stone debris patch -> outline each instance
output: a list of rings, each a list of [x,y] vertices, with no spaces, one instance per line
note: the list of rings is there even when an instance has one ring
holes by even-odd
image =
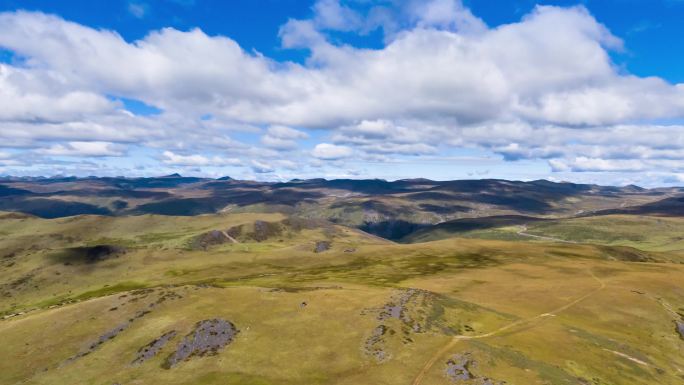
[[[383,337],[387,332],[387,327],[384,325],[378,325],[372,332],[370,337],[366,340],[364,348],[366,355],[370,356],[374,358],[379,362],[383,362],[388,358],[383,346]]]
[[[383,362],[388,360],[392,357],[386,348],[387,339],[396,335],[398,330],[401,332],[401,336],[403,344],[408,344],[413,342],[412,335],[415,333],[422,333],[426,328],[425,323],[425,312],[420,311],[423,307],[428,306],[431,301],[432,294],[426,291],[417,289],[405,289],[394,295],[389,302],[378,309],[369,309],[366,311],[378,314],[376,318],[379,323],[371,332],[370,336],[366,340],[363,346],[363,350],[366,355],[373,358],[378,362]]]
[[[168,369],[195,356],[208,356],[218,354],[218,351],[233,341],[239,332],[235,325],[229,321],[221,319],[202,320],[196,324],[194,331],[187,335],[178,345],[176,351],[168,357],[163,367]]]
[[[236,239],[227,231],[219,230],[213,230],[206,233],[200,235],[193,240],[192,248],[195,249],[207,250],[211,247],[220,245],[228,243],[238,243]]]
[[[144,310],[136,313],[133,317],[122,323],[98,337],[98,339],[88,345],[88,346],[85,350],[80,352],[74,356],[66,360],[63,365],[70,363],[91,353],[98,349],[104,343],[115,338],[122,332],[130,327],[132,323],[150,313],[150,310]]]
[[[258,220],[254,222],[252,233],[247,234],[248,237],[258,242],[262,242],[268,240],[269,238],[281,236],[283,232],[283,225],[280,223],[265,222],[265,221]]]
[[[392,301],[385,304],[378,315],[378,321],[384,321],[391,319],[399,319],[402,323],[405,334],[412,332],[418,333],[423,331],[424,327],[421,322],[421,320],[415,319],[411,315],[411,309],[425,304],[430,296],[429,292],[417,289],[408,289],[395,296]]]
[[[159,305],[168,300],[173,300],[183,298],[183,297],[171,290],[165,291],[162,290],[158,292],[155,289],[149,288],[147,289],[140,289],[131,291],[126,294],[122,294],[118,298],[124,302],[119,305],[108,310],[113,311],[117,310],[122,306],[135,303],[141,300],[147,299],[149,295],[157,293],[158,297],[156,301],[150,302],[140,310],[136,312],[133,316],[101,335],[94,341],[89,344],[86,349],[71,357],[65,361],[60,365],[66,365],[78,359],[88,355],[96,350],[103,344],[115,338],[131,326],[136,321],[152,312]]]
[[[177,332],[173,330],[164,334],[158,338],[146,345],[139,349],[136,357],[133,361],[132,364],[136,365],[141,364],[157,355],[164,346],[172,339],[176,336]]]
[[[460,382],[470,380],[474,378],[473,374],[470,371],[470,366],[474,364],[469,354],[465,354],[461,355],[455,355],[447,361],[446,374],[449,379],[454,382]]]
[[[461,385],[505,385],[505,381],[498,381],[485,377],[480,377],[473,373],[473,369],[477,367],[477,364],[470,353],[453,355],[446,363],[445,375],[453,383]]]
[[[181,299],[184,297],[173,291],[168,291],[166,292],[161,292],[159,297],[157,301],[154,303],[159,304],[160,304],[168,300],[172,300]]]
[[[317,253],[325,252],[331,248],[332,244],[330,241],[317,241],[314,248],[314,252]]]
[[[684,339],[684,318],[680,321],[675,321],[676,326],[676,330],[678,333],[681,339]]]

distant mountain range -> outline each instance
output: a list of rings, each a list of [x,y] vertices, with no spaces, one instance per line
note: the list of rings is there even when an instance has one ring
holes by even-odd
[[[323,219],[360,229],[388,239],[398,240],[416,231],[448,222],[470,218],[513,216],[552,218],[613,214],[684,215],[684,188],[665,188],[647,189],[632,185],[622,187],[553,182],[541,180],[527,182],[490,179],[472,180],[435,181],[424,179],[410,179],[391,181],[379,180],[327,179],[292,180],[288,182],[264,182],[235,180],[229,177],[215,179],[172,175],[147,178],[106,177],[0,177],[0,211],[21,212],[45,218],[53,218],[87,214],[115,216],[153,214],[184,216],[224,212],[279,212],[302,217]]]

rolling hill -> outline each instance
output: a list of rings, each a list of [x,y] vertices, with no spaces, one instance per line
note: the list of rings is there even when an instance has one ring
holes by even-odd
[[[684,382],[684,243],[681,239],[684,220],[674,215],[644,214],[638,209],[677,201],[679,189],[651,190],[533,182],[479,181],[292,181],[285,184],[167,177],[159,181],[109,178],[4,181],[0,223],[0,384],[362,384],[461,385],[510,384],[675,385]],[[80,204],[110,210],[103,214],[44,211],[33,200]]]
[[[0,179],[0,210],[23,212],[45,218],[56,218],[84,214],[110,215],[115,216],[153,214],[176,216],[189,216],[222,212],[280,212],[307,218],[320,219],[359,229],[393,240],[401,239],[420,229],[444,222],[466,218],[517,215],[551,218],[613,213],[624,211],[663,212],[680,206],[683,192],[678,188],[649,190],[633,186],[619,187],[547,182],[543,180],[528,182],[489,180],[434,181],[422,179],[400,180],[392,182],[381,180],[295,180],[283,183],[272,183],[234,180],[229,178],[209,179],[186,177],[176,174],[157,178],[63,178],[18,180],[14,178]]]

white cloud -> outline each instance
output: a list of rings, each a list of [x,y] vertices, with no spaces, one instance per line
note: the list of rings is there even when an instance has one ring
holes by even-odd
[[[341,4],[339,0],[319,0],[313,7],[315,15],[315,23],[319,28],[345,31],[349,31],[357,29],[364,23],[360,16],[352,9]]]
[[[275,168],[271,165],[265,162],[260,161],[256,160],[252,160],[251,163],[251,167],[254,172],[260,174],[271,173],[275,171]]]
[[[560,172],[570,171],[575,172],[630,172],[657,171],[668,170],[676,172],[684,171],[684,163],[680,160],[664,160],[660,159],[656,160],[644,159],[615,159],[593,158],[581,156],[571,159],[551,159],[549,163],[553,171]]]
[[[105,157],[109,156],[118,157],[124,155],[125,150],[122,146],[107,142],[83,142],[76,141],[63,144],[56,144],[44,149],[37,150],[37,152],[46,155],[65,156],[88,157]]]
[[[469,9],[465,8],[460,1],[454,0],[431,0],[429,1],[414,2],[412,11],[416,20],[418,25],[422,27],[437,27],[455,30],[468,33],[480,33],[488,29],[483,21],[472,14]]]
[[[26,59],[19,65],[0,64],[0,147],[37,150],[44,154],[124,155],[120,147],[138,142],[143,147],[168,150],[160,160],[169,165],[201,166],[237,163],[215,155],[225,151],[248,160],[245,166],[267,171],[286,167],[282,154],[292,155],[311,128],[332,131],[311,151],[310,166],[320,165],[320,160],[344,159],[356,154],[361,159],[382,161],[404,156],[424,156],[455,148],[480,148],[508,159],[546,159],[557,172],[651,170],[666,167],[676,171],[684,160],[684,126],[656,124],[665,120],[684,118],[684,85],[674,85],[658,78],[643,78],[627,74],[611,61],[610,50],[622,50],[622,42],[582,8],[538,7],[518,22],[490,28],[457,0],[410,1],[367,7],[342,1],[322,0],[315,3],[311,20],[290,20],[280,31],[283,47],[309,48],[310,55],[305,64],[277,62],[256,52],[246,52],[230,37],[208,35],[198,29],[180,31],[170,28],[152,32],[139,41],[127,42],[116,32],[92,28],[36,12],[0,12],[0,46]],[[382,27],[388,37],[386,46],[378,49],[357,48],[330,40],[330,31],[365,33]],[[134,116],[110,96],[144,101],[165,111],[157,116]],[[269,127],[258,140],[262,147],[236,142],[228,134],[234,130],[257,132],[265,126]],[[110,143],[81,145],[73,143]]]
[[[350,147],[337,145],[326,143],[321,143],[316,145],[312,152],[313,156],[319,159],[328,160],[334,160],[346,158],[352,157],[353,151]]]
[[[278,125],[272,125],[267,130],[267,134],[261,137],[261,143],[265,146],[273,149],[282,150],[292,150],[297,148],[297,139],[304,139],[308,137],[306,133],[286,126]]]
[[[177,154],[168,150],[163,152],[163,156],[162,161],[167,165],[192,167],[207,166],[211,166],[213,167],[230,165],[235,166],[241,165],[242,163],[239,159],[233,158],[226,158],[215,156],[210,158],[199,154],[185,155]]]
[[[57,74],[44,71],[38,71],[14,67],[0,63],[0,117],[0,121],[40,121],[57,122],[78,119],[111,112],[115,110],[117,104],[94,92],[77,90]]]
[[[5,13],[0,15],[0,44],[32,59],[32,63],[50,68],[66,77],[71,84],[82,84],[94,91],[136,98],[157,106],[201,115],[208,113],[241,122],[333,127],[362,120],[393,119],[447,119],[459,125],[516,115],[562,124],[605,124],[620,119],[634,119],[671,116],[679,111],[684,99],[684,90],[655,79],[644,79],[617,74],[605,47],[619,47],[620,42],[582,8],[539,7],[521,22],[470,34],[424,27],[405,32],[383,49],[369,50],[332,45],[307,21],[292,21],[308,27],[308,32],[283,30],[282,35],[286,46],[309,46],[318,66],[310,68],[292,64],[278,66],[262,56],[247,54],[230,38],[208,36],[199,30],[184,32],[168,29],[152,33],[142,40],[129,44],[115,33],[87,28],[55,17],[32,13]],[[613,95],[612,108],[585,108],[597,100]],[[565,102],[568,108],[564,110],[557,108]]]
[[[264,135],[260,140],[261,144],[265,146],[273,149],[282,150],[292,150],[297,148],[297,143],[292,140],[283,139],[275,137],[268,135]]]
[[[128,11],[135,17],[140,19],[144,17],[148,13],[149,9],[148,5],[144,3],[134,2],[129,2],[128,7]]]
[[[273,125],[268,127],[267,131],[268,135],[274,137],[282,139],[288,139],[292,140],[297,139],[303,139],[308,138],[308,134],[298,130],[286,126],[280,125]]]

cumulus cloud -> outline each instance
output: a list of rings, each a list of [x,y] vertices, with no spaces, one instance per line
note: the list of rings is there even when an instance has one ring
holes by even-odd
[[[609,52],[623,50],[623,43],[581,6],[565,8],[540,5],[518,22],[489,27],[458,0],[444,0],[368,3],[322,0],[315,2],[310,19],[290,20],[279,31],[284,48],[306,48],[310,54],[305,63],[277,62],[256,52],[248,52],[228,36],[210,36],[199,29],[181,31],[170,28],[153,31],[140,40],[128,42],[114,31],[91,28],[51,15],[24,11],[0,13],[0,46],[23,58],[21,65],[0,64],[0,147],[32,149],[46,155],[121,156],[131,143],[165,152],[159,158],[163,164],[193,166],[236,163],[214,154],[229,150],[248,161],[243,164],[254,172],[267,173],[287,166],[281,153],[295,152],[313,129],[328,130],[324,141],[306,153],[312,166],[357,155],[365,159],[434,155],[454,148],[480,148],[509,160],[544,159],[556,172],[651,170],[667,167],[674,172],[684,157],[684,127],[660,123],[668,119],[684,118],[684,84],[671,84],[657,77],[638,77],[617,69]],[[376,49],[359,48],[330,39],[330,31],[365,34],[378,27],[385,32],[386,46]],[[164,111],[157,116],[137,116],[126,110],[118,98],[138,100]],[[262,133],[257,146],[235,141],[227,134],[235,129]]]
[[[117,107],[116,103],[97,93],[78,89],[67,82],[58,74],[15,67],[0,63],[0,106],[0,121],[35,121],[58,122],[69,120],[79,119],[111,112]]]
[[[123,147],[109,142],[83,142],[75,141],[64,144],[57,144],[53,145],[48,148],[39,150],[36,152],[47,155],[66,156],[89,157],[107,157],[112,156],[117,157],[123,155],[125,150]]]
[[[211,166],[213,167],[230,165],[235,166],[241,165],[242,163],[239,159],[233,158],[225,158],[217,156],[211,158],[198,154],[184,155],[175,153],[167,150],[163,152],[163,163],[174,166],[187,166],[191,167],[206,166]]]
[[[684,104],[684,90],[656,79],[645,79],[621,75],[614,68],[606,49],[618,47],[621,43],[581,7],[571,8],[539,7],[521,22],[470,34],[445,29],[419,28],[405,32],[382,50],[369,50],[333,45],[324,40],[311,22],[299,21],[312,28],[306,36],[298,29],[297,44],[308,45],[318,66],[310,68],[291,63],[278,66],[267,58],[245,52],[230,38],[208,36],[198,29],[185,32],[169,29],[153,32],[142,40],[129,43],[113,32],[92,29],[48,15],[20,12],[0,14],[0,45],[29,57],[37,64],[57,70],[75,84],[83,84],[97,91],[132,97],[163,108],[227,117],[236,121],[330,128],[363,120],[408,118],[445,119],[460,125],[515,115],[560,124],[609,124],[618,120],[673,116]],[[607,97],[610,108],[586,108]],[[284,42],[292,38],[285,29]]]
[[[325,143],[321,143],[316,145],[312,152],[313,156],[319,159],[328,160],[335,160],[352,157],[353,151],[350,147]]]
[[[267,147],[279,150],[292,150],[297,148],[297,144],[296,140],[300,139],[304,139],[308,137],[308,134],[290,127],[279,125],[273,125],[268,128],[266,134],[261,137],[261,143]]]
[[[14,158],[14,155],[7,152],[1,152],[0,150],[0,167],[4,167],[21,165],[23,163],[19,160]]]
[[[667,170],[671,173],[679,173],[684,171],[684,163],[680,159],[676,160],[660,159],[638,159],[592,158],[583,156],[570,159],[553,159],[549,160],[549,164],[554,171],[560,172],[564,171],[581,172],[625,172],[629,173],[633,172],[656,171],[662,173],[662,170]]]
[[[486,31],[487,27],[482,20],[474,16],[469,9],[465,8],[460,1],[450,0],[432,0],[434,1],[415,2],[409,3],[413,7],[412,11],[417,24],[422,27],[439,27],[467,33],[480,33]]]
[[[330,29],[344,31],[348,31],[355,30],[361,27],[363,21],[359,14],[350,8],[339,3],[339,0],[319,0],[313,7],[315,14],[314,21],[319,28],[326,29]]]
[[[265,162],[256,160],[252,160],[251,162],[251,166],[252,170],[256,173],[261,174],[271,173],[275,171],[275,168],[269,164]]]

